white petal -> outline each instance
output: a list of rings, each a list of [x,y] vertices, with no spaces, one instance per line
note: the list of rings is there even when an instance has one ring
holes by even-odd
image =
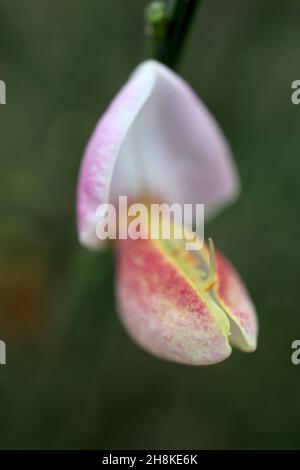
[[[146,198],[172,203],[205,203],[205,213],[206,217],[228,203],[238,194],[238,178],[227,143],[214,119],[186,82],[166,67],[156,61],[148,61],[141,64],[118,94],[98,124],[86,149],[81,169],[78,190],[78,225],[80,238],[83,244],[91,247],[100,246],[101,241],[96,238],[96,210],[99,204],[107,202],[116,203],[119,195],[128,195],[132,201]]]

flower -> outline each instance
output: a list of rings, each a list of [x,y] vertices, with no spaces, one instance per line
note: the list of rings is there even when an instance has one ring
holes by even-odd
[[[87,248],[100,249],[104,242],[96,237],[97,209],[103,203],[117,204],[119,195],[127,195],[132,201],[161,201],[169,203],[205,203],[205,217],[213,215],[237,196],[239,189],[238,177],[227,143],[213,117],[187,84],[176,74],[158,62],[146,61],[140,65],[117,95],[99,122],[86,148],[79,176],[77,199],[77,212],[79,239]],[[118,274],[117,283],[118,309],[124,325],[137,342],[151,352],[165,359],[188,364],[213,364],[230,356],[232,344],[247,352],[256,349],[257,325],[256,314],[246,289],[233,267],[218,251],[215,257],[212,242],[196,253],[186,252],[180,242],[173,240],[126,240],[117,241]]]

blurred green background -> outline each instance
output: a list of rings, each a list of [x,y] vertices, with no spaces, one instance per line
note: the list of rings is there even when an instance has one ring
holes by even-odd
[[[1,191],[0,250],[0,338],[7,342],[7,365],[0,368],[0,448],[72,448],[209,448],[300,448],[300,368],[291,364],[291,342],[300,338],[299,283],[300,252],[299,193],[300,107],[291,104],[291,81],[300,78],[299,2],[295,0],[279,1],[241,0],[206,0],[200,9],[190,34],[180,70],[219,120],[233,148],[242,181],[242,194],[239,201],[206,227],[206,232],[234,263],[244,278],[256,305],[260,320],[259,348],[255,354],[247,355],[236,351],[224,363],[204,368],[182,366],[160,361],[138,348],[126,334],[116,315],[114,303],[114,261],[112,252],[93,254],[80,247],[77,241],[74,211],[77,174],[83,149],[95,122],[143,55],[143,11],[146,0],[32,0],[28,1],[0,0],[0,78],[7,83],[7,104],[0,107],[0,185]]]

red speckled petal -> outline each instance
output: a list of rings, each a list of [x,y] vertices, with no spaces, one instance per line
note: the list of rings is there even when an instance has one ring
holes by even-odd
[[[126,328],[135,341],[150,352],[162,358],[181,363],[195,365],[205,365],[217,363],[227,358],[232,351],[228,341],[229,333],[229,322],[227,317],[219,306],[210,301],[205,301],[186,277],[163,251],[155,241],[147,240],[120,240],[118,244],[118,269],[117,288],[119,311],[122,320]]]

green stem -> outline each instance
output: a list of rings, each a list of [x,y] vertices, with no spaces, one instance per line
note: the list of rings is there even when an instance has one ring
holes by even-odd
[[[150,56],[162,62],[172,68],[176,68],[179,60],[198,5],[200,4],[202,0],[167,0],[165,1],[154,1],[146,8],[146,31],[148,34],[151,46]]]

